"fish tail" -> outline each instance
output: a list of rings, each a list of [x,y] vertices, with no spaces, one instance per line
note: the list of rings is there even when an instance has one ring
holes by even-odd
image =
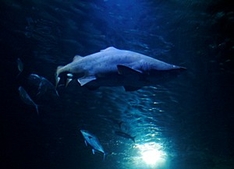
[[[109,153],[103,153],[103,161],[105,161],[106,157],[108,154]]]

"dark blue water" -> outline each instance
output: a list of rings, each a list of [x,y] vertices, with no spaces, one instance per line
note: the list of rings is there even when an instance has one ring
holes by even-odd
[[[35,0],[27,1],[1,0],[0,10],[1,76],[1,141],[0,161],[3,169],[15,168],[54,169],[116,169],[234,169],[234,137],[233,133],[234,125],[234,59],[234,14],[232,1],[177,1],[117,0],[67,1],[55,0],[46,2]],[[57,67],[71,62],[73,57],[78,54],[83,56],[100,51],[109,46],[135,51],[171,63],[187,67],[187,71],[180,76],[162,85],[145,87],[137,91],[131,92],[126,92],[120,87],[102,87],[94,92],[82,87],[74,80],[66,87],[58,87],[59,97],[50,90],[37,95],[38,84],[28,81],[29,74],[34,73],[44,77],[54,84],[54,74]],[[108,154],[104,162],[100,153],[93,155],[90,147],[86,147],[80,129],[88,130],[97,136],[103,147]],[[39,106],[39,116],[33,106],[25,104],[20,98],[18,91],[18,86],[23,86]],[[142,156],[143,152],[157,151],[153,156],[155,160],[157,156],[161,159],[153,164],[147,164]],[[135,137],[135,142],[115,134],[121,121],[121,130]],[[24,64],[24,71],[17,77],[18,73],[16,61],[19,57]]]

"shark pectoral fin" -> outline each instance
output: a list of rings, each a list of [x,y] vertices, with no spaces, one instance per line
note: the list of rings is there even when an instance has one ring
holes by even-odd
[[[85,76],[80,78],[79,77],[78,82],[79,82],[81,86],[83,86],[88,83],[94,80],[96,80],[96,77],[94,76]]]
[[[127,76],[133,76],[131,75],[135,76],[133,75],[137,76],[136,75],[138,76],[142,74],[142,72],[138,70],[130,68],[130,67],[123,65],[117,65],[118,71],[119,74]]]
[[[124,86],[125,91],[135,91],[141,88],[140,86]]]
[[[119,74],[135,81],[138,77],[138,80],[142,78],[142,72],[138,70],[130,68],[130,67],[123,65],[117,65],[118,71]],[[124,87],[126,92],[127,91],[135,91],[141,88],[141,86],[137,86],[133,85],[135,86],[130,85],[125,85]]]

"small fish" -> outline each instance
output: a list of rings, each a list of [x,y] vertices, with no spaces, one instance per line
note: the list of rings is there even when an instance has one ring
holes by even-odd
[[[95,154],[95,152],[99,152],[103,153],[103,159],[104,161],[105,157],[107,154],[104,150],[97,137],[86,130],[80,130],[80,131],[82,134],[85,140],[86,147],[89,144],[92,148],[92,153]]]
[[[54,85],[48,80],[44,77],[40,76],[36,74],[30,74],[28,78],[29,82],[33,84],[34,85],[38,86],[38,91],[37,96],[39,96],[46,93],[48,90],[52,90],[54,93],[55,91],[55,93],[58,97],[59,95]]]
[[[18,89],[20,96],[24,103],[25,103],[29,105],[35,106],[37,114],[39,114],[38,105],[34,102],[26,91],[21,85]]]
[[[18,76],[17,74],[17,78],[22,72],[24,68],[24,65],[20,58],[17,58],[17,67],[19,71]]]
[[[137,136],[134,136],[134,137],[122,131],[118,130],[119,131],[115,131],[115,134],[122,137],[129,139],[131,139],[135,144],[135,137]]]
[[[46,86],[46,90],[50,89],[54,91],[57,96],[59,96],[58,92],[55,87],[50,81],[45,78],[41,76],[41,85],[42,85]]]

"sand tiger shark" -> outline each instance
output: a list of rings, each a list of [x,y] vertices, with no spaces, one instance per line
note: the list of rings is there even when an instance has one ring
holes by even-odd
[[[72,79],[77,78],[78,83],[82,86],[85,86],[90,89],[96,89],[102,86],[123,86],[126,91],[134,91],[139,89],[144,86],[151,86],[159,84],[175,76],[186,68],[167,63],[145,55],[135,52],[127,50],[121,50],[114,47],[109,47],[96,53],[94,53],[83,57],[78,55],[75,56],[72,62],[64,66],[58,66],[56,73],[56,86],[58,85],[60,78],[60,73],[67,73],[67,79],[69,83]],[[76,74],[78,76],[72,76]]]

